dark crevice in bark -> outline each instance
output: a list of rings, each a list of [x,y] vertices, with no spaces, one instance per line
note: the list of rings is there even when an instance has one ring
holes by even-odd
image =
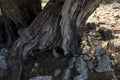
[[[30,25],[33,20],[38,14],[42,9],[41,8],[41,4],[40,0],[19,0],[21,1],[15,0],[8,0],[10,1],[6,0],[1,0],[0,3],[1,3],[1,7],[2,15],[4,15],[10,18],[17,26],[15,27],[20,28],[25,27],[29,25]]]
[[[17,32],[17,30],[14,23],[13,24],[13,20],[12,22],[8,17],[4,16],[1,16],[1,19],[0,24],[1,22],[0,29],[1,30],[0,33],[1,37],[0,37],[2,40],[0,42],[2,44],[6,44],[10,47],[13,43],[19,36]]]
[[[18,33],[19,31],[17,30],[27,28],[32,22],[41,10],[42,10],[41,5],[41,1],[39,0],[19,0],[21,1],[15,0],[0,0],[0,6],[3,20],[2,18],[2,21],[4,25],[0,26],[1,27],[3,28],[0,30],[4,31],[4,35],[3,33],[0,33],[0,35],[6,37],[4,38],[3,38],[6,44],[10,45],[8,46],[10,47],[13,43],[14,42],[17,40],[20,34]],[[24,31],[20,32],[21,33]]]

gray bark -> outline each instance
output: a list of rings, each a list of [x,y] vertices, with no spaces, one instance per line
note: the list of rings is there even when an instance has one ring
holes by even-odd
[[[45,10],[42,10],[33,22],[21,35],[19,39],[14,43],[11,49],[11,53],[8,60],[11,76],[10,80],[20,80],[23,68],[23,64],[27,59],[27,57],[34,48],[37,47],[40,51],[42,53],[47,50],[51,50],[54,48],[59,46],[60,47],[64,50],[64,54],[67,55],[73,55],[75,54],[77,49],[80,45],[79,44],[79,37],[83,36],[82,35],[82,32],[85,26],[85,23],[87,19],[92,13],[96,8],[102,0],[50,0],[44,9]]]

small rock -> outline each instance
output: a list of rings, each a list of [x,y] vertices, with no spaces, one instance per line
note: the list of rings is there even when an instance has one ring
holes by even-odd
[[[96,29],[96,25],[93,21],[93,23],[87,23],[87,28],[91,30],[95,30]]]
[[[119,19],[120,18],[120,14],[118,13],[114,13],[114,17],[115,19]]]
[[[105,55],[109,56],[108,50],[107,52],[104,48],[103,49],[101,45],[97,45],[99,46],[96,46],[94,54],[96,55],[94,56],[101,56]]]
[[[54,77],[58,76],[61,72],[61,69],[56,69],[54,72]]]
[[[75,57],[81,56],[80,55],[82,54],[82,50],[79,46],[75,51],[75,52],[71,54]]]
[[[120,7],[114,6],[113,5],[113,9],[118,9]]]
[[[76,76],[72,79],[75,80],[86,80],[88,79],[84,79],[83,76],[79,75],[77,76]]]
[[[81,56],[79,57],[78,57],[75,63],[75,67],[78,72],[80,75],[78,75],[82,77],[79,79],[84,80],[86,80],[88,76],[88,71],[86,62],[83,60]]]
[[[0,79],[3,77],[4,73],[4,72],[7,68],[7,66],[6,61],[4,56],[0,56]]]
[[[96,72],[105,72],[109,70],[109,64],[110,66],[109,58],[108,57],[104,55],[103,57],[97,57],[98,61],[98,65],[95,69]],[[106,61],[105,62],[105,60],[106,60]]]
[[[57,53],[55,49],[54,48],[52,53],[55,58],[59,58],[59,54]]]
[[[69,50],[68,49],[64,49],[64,56],[65,56],[69,54]]]
[[[6,62],[5,57],[1,56],[0,57],[0,70],[6,70],[7,69],[7,65]]]
[[[0,50],[0,55],[3,56],[8,56],[9,53],[8,50],[9,49],[3,48]]]
[[[75,64],[76,58],[74,57],[72,57],[69,62],[69,67],[71,70],[74,66],[74,62]]]
[[[112,22],[109,24],[113,27],[116,27],[114,26],[118,23],[116,22]]]
[[[34,63],[34,67],[37,68],[39,67],[39,63]]]
[[[105,52],[107,51],[101,47],[103,46],[99,45],[95,48],[94,56],[95,54],[95,57],[105,55],[105,54],[109,55],[110,54]]]
[[[98,72],[105,72],[109,70],[110,63],[109,54],[108,52],[99,45],[95,48],[95,50],[94,54],[97,61],[97,66],[95,67],[95,71]]]
[[[88,61],[87,64],[89,70],[93,70],[94,66],[93,61]]]
[[[111,55],[109,55],[110,60],[115,60],[115,56]]]
[[[103,40],[108,40],[112,39],[112,31],[111,30],[104,27],[102,27],[97,31],[100,33],[102,41]]]
[[[30,79],[28,80],[52,80],[52,76],[36,76],[38,77],[33,77]]]
[[[62,80],[70,80],[70,68],[66,68],[68,69],[65,69]]]
[[[120,5],[115,5],[114,4],[113,9],[120,9]]]
[[[91,59],[90,58],[88,55],[82,55],[83,60],[87,61]]]

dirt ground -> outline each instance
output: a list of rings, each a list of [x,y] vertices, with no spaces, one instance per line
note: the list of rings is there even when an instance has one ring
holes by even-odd
[[[101,46],[102,44],[105,49],[106,47],[108,42],[110,41],[113,45],[111,49],[109,50],[110,54],[112,54],[115,58],[115,59],[112,63],[111,67],[115,73],[115,75],[117,78],[117,80],[120,80],[120,3],[116,2],[113,2],[109,4],[107,3],[101,3],[97,9],[95,11],[89,18],[87,22],[93,23],[91,22],[93,22],[97,24],[99,24],[100,27],[98,27],[97,30],[101,27],[104,27],[109,29],[112,30],[112,34],[117,37],[108,41],[94,41],[94,40],[92,41],[97,42],[101,44]]]

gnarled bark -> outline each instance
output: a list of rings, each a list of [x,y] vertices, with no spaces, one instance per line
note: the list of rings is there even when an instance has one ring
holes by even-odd
[[[41,4],[40,0],[19,0],[21,1],[17,0],[0,0],[0,6],[3,20],[2,23],[3,21],[3,26],[0,27],[4,27],[0,29],[2,30],[3,32],[5,28],[5,32],[4,33],[6,32],[7,35],[6,36],[1,34],[0,32],[1,35],[6,37],[7,38],[6,40],[4,39],[5,42],[7,39],[7,43],[10,45],[12,45],[12,44],[19,36],[18,37],[19,33],[18,35],[18,29],[25,28],[26,28],[31,24],[34,19],[38,14],[41,10]]]
[[[41,10],[41,5],[40,0],[19,0],[21,1],[17,0],[0,0],[1,9],[2,15],[7,17],[11,19],[16,25],[17,28],[27,27],[33,20]]]
[[[79,36],[83,35],[82,34],[82,32],[85,26],[84,26],[86,21],[89,16],[96,8],[102,0],[50,0],[46,6],[36,18],[33,22],[23,33],[20,37],[14,44],[11,49],[11,53],[9,59],[9,68],[12,70],[10,71],[12,76],[11,76],[10,80],[20,80],[21,75],[24,62],[29,54],[29,52],[35,48],[36,46],[40,51],[42,54],[44,51],[52,49],[58,46],[62,48],[64,50],[64,54],[66,55],[70,55],[70,54],[74,55],[76,50],[79,46]]]

